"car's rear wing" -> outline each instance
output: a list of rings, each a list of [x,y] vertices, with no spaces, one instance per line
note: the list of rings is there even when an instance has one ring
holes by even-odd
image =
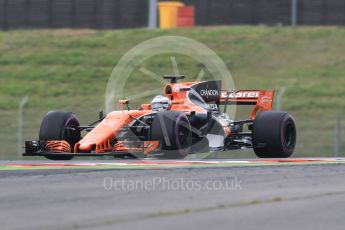
[[[254,120],[258,111],[268,111],[272,109],[274,96],[275,92],[274,91],[266,90],[244,90],[233,92],[229,92],[225,90],[222,90],[221,93],[220,101],[220,105],[255,105],[250,115],[250,119]]]
[[[254,120],[258,111],[268,111],[272,109],[274,94],[275,92],[271,90],[243,90],[232,92],[226,90],[222,90],[222,81],[218,80],[213,81],[205,81],[193,83],[190,87],[195,92],[202,98],[209,108],[209,110],[215,113],[219,113],[220,108],[219,105],[253,105],[254,107],[250,115],[250,119]],[[188,94],[189,99],[193,101],[194,93]],[[226,112],[226,106],[224,110]]]

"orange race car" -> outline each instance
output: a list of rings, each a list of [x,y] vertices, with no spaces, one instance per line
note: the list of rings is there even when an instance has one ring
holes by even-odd
[[[40,127],[39,140],[35,141],[25,141],[25,156],[44,156],[49,159],[56,160],[69,160],[76,156],[104,156],[109,155],[117,157],[140,157],[153,156],[163,158],[183,158],[192,153],[220,151],[253,148],[258,157],[288,157],[292,155],[296,142],[296,129],[293,117],[287,112],[270,111],[273,103],[274,91],[264,90],[249,90],[230,92],[221,89],[222,81],[178,82],[185,76],[163,76],[171,82],[164,87],[165,96],[156,96],[151,103],[142,105],[136,110],[130,110],[128,100],[120,100],[121,110],[111,112],[104,117],[101,111],[99,120],[87,126],[81,126],[75,114],[70,112],[52,111],[45,116]],[[234,121],[226,113],[227,106],[236,105],[252,105],[253,107],[248,120]],[[85,131],[86,135],[82,136]]]

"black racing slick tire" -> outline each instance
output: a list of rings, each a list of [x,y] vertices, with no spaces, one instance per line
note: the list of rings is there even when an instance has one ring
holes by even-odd
[[[70,112],[56,111],[48,112],[42,121],[39,134],[39,140],[66,140],[70,145],[72,152],[75,144],[80,140],[80,133],[77,129],[80,124],[75,114]],[[71,160],[74,156],[47,156],[45,157],[51,160]],[[67,133],[67,128],[69,128],[75,131]]]
[[[291,156],[295,148],[296,142],[296,128],[294,119],[289,113],[285,112],[271,111],[259,113],[254,121],[253,126],[252,132],[253,148],[256,155],[261,158],[287,158]]]
[[[156,140],[160,141],[162,154],[159,158],[172,159],[180,159],[186,157],[191,151],[192,139],[192,135],[191,126],[189,121],[187,117],[184,113],[176,111],[165,111],[161,112],[158,112],[155,117],[151,126],[151,140]]]

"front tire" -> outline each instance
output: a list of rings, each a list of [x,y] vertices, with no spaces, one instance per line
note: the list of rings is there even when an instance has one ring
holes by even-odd
[[[192,138],[191,126],[189,121],[187,117],[184,113],[175,111],[164,111],[156,114],[151,127],[151,139],[160,141],[163,154],[160,158],[173,159],[180,159],[185,157],[191,152]]]
[[[293,118],[290,114],[286,112],[269,111],[267,112],[262,112],[258,114],[254,122],[252,131],[253,147],[254,151],[258,157],[263,158],[287,158],[291,156],[295,148],[296,142],[296,129],[295,122]]]
[[[39,140],[63,140],[67,141],[70,145],[72,152],[75,144],[80,140],[80,132],[76,131],[71,135],[67,135],[65,129],[69,128],[77,130],[77,128],[80,124],[79,125],[79,121],[74,113],[68,112],[57,111],[53,111],[46,114],[46,115],[42,121],[39,134]],[[45,157],[51,160],[69,160],[73,159],[73,156],[47,156]]]

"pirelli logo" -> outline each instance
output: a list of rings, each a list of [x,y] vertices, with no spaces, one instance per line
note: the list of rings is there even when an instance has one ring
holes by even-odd
[[[259,91],[242,91],[229,93],[224,91],[223,93],[222,91],[222,98],[238,99],[239,98],[252,98],[254,99],[259,97]]]

